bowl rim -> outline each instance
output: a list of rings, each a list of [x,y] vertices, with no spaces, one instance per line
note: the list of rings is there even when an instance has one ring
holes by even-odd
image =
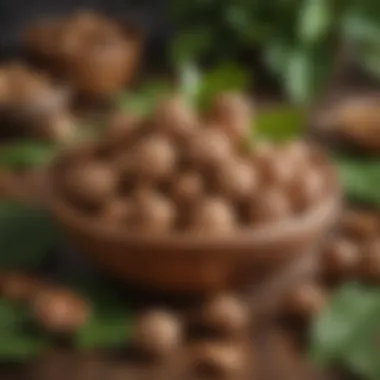
[[[112,224],[99,222],[98,220],[87,216],[78,212],[66,202],[54,195],[50,194],[49,207],[53,214],[59,220],[63,219],[78,231],[82,231],[87,235],[99,236],[125,244],[147,248],[152,247],[157,250],[162,249],[189,249],[193,250],[218,247],[222,247],[226,249],[234,247],[238,244],[241,247],[249,247],[255,245],[265,245],[269,242],[294,240],[294,236],[304,234],[314,226],[321,225],[335,214],[339,201],[339,197],[336,193],[329,196],[307,212],[288,219],[268,224],[253,228],[243,228],[236,233],[221,235],[207,235],[191,233],[171,234],[137,234],[132,231],[128,232],[113,228]]]
[[[100,236],[107,241],[111,241],[141,249],[168,250],[184,250],[201,251],[206,249],[229,250],[236,250],[236,255],[240,251],[256,247],[261,247],[280,242],[284,244],[313,229],[322,228],[325,223],[327,227],[339,210],[342,198],[342,191],[337,176],[333,177],[331,189],[323,199],[305,212],[280,221],[253,227],[242,228],[235,233],[229,234],[197,234],[193,232],[187,232],[171,234],[137,234],[132,230],[115,229],[113,225],[79,212],[62,196],[55,180],[57,167],[66,156],[63,150],[47,168],[47,177],[49,192],[47,199],[48,208],[56,220],[87,236]],[[96,146],[98,142],[94,141],[88,144],[87,149]],[[334,166],[329,163],[329,170]],[[278,249],[281,251],[281,244]]]

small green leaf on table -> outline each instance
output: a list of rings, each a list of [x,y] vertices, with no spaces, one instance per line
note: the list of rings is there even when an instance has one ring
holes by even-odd
[[[38,330],[32,331],[30,324],[30,314],[27,307],[24,305],[15,305],[5,300],[0,300],[0,361],[20,362],[35,357],[48,345],[48,341],[45,335],[37,331]]]
[[[377,315],[373,315],[372,318],[368,318],[367,322],[360,333],[356,335],[351,345],[347,348],[347,352],[344,358],[342,359],[342,363],[354,373],[360,375],[362,379],[377,380],[380,378],[380,333],[379,312]]]
[[[56,147],[55,145],[34,141],[24,141],[20,142],[14,143],[0,147],[0,167],[10,168],[27,167],[34,167],[42,165],[50,161],[54,156],[56,152]]]
[[[60,242],[60,234],[52,221],[46,211],[30,205],[19,204],[12,202],[0,202],[0,269],[13,269],[32,270],[38,268],[51,252]]]
[[[83,350],[101,348],[114,348],[126,344],[131,334],[133,319],[128,303],[127,299],[120,295],[118,287],[106,279],[96,279],[91,277],[86,279],[72,277],[71,287],[89,301],[93,311],[93,315],[89,322],[79,330],[76,339],[77,348]]]
[[[78,331],[76,342],[77,348],[81,350],[101,348],[112,348],[119,347],[126,344],[130,335],[130,330],[131,326],[128,322],[128,310],[125,308],[123,313],[115,314],[113,310],[109,310],[110,314],[111,315],[95,313],[90,321],[82,328]]]
[[[380,378],[379,351],[377,346],[380,329],[380,293],[379,289],[357,284],[346,284],[334,295],[328,308],[317,318],[312,327],[311,334],[311,348],[310,353],[313,360],[321,365],[327,365],[339,363],[345,365],[351,370],[366,379],[373,380]]]

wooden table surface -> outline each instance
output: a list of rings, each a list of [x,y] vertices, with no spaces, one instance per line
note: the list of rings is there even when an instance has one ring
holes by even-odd
[[[91,354],[84,356],[74,352],[51,352],[42,356],[28,365],[18,366],[0,365],[0,380],[122,380],[153,380],[157,379],[170,380],[197,380],[197,377],[182,374],[175,376],[170,369],[179,358],[172,358],[161,365],[147,362],[131,360],[128,350],[122,350],[115,355],[109,352],[96,354]],[[241,380],[325,380],[329,378],[313,369],[299,345],[297,335],[299,331],[283,327],[278,323],[264,321],[250,339],[252,366]],[[58,250],[52,261],[48,263],[44,269],[45,274],[54,278],[64,278],[67,271],[72,271],[74,266],[76,272],[84,276],[103,276],[72,250],[66,248]],[[127,288],[121,291],[132,307],[139,309],[154,304],[166,304],[169,300],[158,298],[135,289]],[[94,371],[98,374],[95,378],[88,374]]]
[[[127,353],[120,352],[116,357],[110,358],[102,354],[82,357],[74,353],[61,351],[47,354],[30,364],[21,368],[4,368],[0,373],[0,379],[9,380],[139,380],[182,380],[215,379],[215,377],[200,377],[189,374],[176,375],[174,371],[170,371],[171,366],[170,362],[161,364],[151,364],[147,362],[134,362],[128,359]],[[283,330],[274,327],[261,335],[253,346],[252,359],[253,366],[244,376],[230,380],[329,380],[334,378],[319,373],[313,369],[302,353],[291,344],[288,333]]]

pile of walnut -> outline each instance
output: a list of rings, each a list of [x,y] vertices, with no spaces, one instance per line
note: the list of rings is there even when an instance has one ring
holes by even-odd
[[[132,340],[135,347],[152,358],[162,360],[168,358],[177,362],[179,374],[183,371],[188,374],[216,376],[218,378],[237,378],[251,372],[254,365],[253,361],[251,335],[251,319],[248,309],[241,299],[231,294],[220,294],[209,300],[202,306],[185,317],[181,318],[176,314],[163,310],[151,310],[142,315],[137,323]]]
[[[32,55],[47,64],[47,68],[69,80],[74,89],[80,94],[94,98],[108,96],[122,89],[125,84],[131,79],[137,66],[140,54],[140,38],[137,31],[123,27],[117,22],[104,16],[90,11],[85,12],[81,11],[62,18],[50,20],[43,20],[31,26],[26,32],[26,47]]]
[[[114,226],[136,233],[162,234],[176,232],[200,233],[209,235],[230,234],[242,229],[274,222],[278,222],[306,212],[324,199],[329,192],[330,177],[324,161],[315,151],[302,142],[294,142],[278,145],[266,143],[258,144],[250,150],[246,147],[251,131],[252,109],[248,101],[240,94],[228,93],[217,96],[206,115],[200,116],[178,96],[171,97],[160,103],[152,116],[141,120],[130,115],[119,115],[111,121],[104,139],[90,152],[69,161],[59,174],[63,195],[80,211]]]
[[[247,371],[252,364],[251,350],[249,346],[252,320],[248,309],[244,303],[239,297],[229,294],[220,294],[208,300],[201,306],[183,315],[164,309],[151,309],[141,314],[135,324],[131,342],[135,352],[141,354],[149,361],[164,361],[168,359],[177,361],[180,366],[180,370],[224,376],[236,376]],[[50,334],[57,334],[67,336],[72,336],[89,321],[91,314],[90,305],[78,295],[64,288],[58,288],[35,277],[17,273],[1,273],[0,278],[0,293],[2,297],[13,302],[30,304],[35,321]]]
[[[58,142],[65,140],[71,137],[74,131],[74,128],[71,116],[67,113],[68,99],[67,94],[50,81],[46,76],[19,63],[12,63],[7,65],[0,67],[0,117],[1,123],[0,138],[17,138],[26,137]]]
[[[347,281],[354,280],[370,284],[380,284],[380,215],[378,211],[357,210],[349,209],[343,213],[336,232],[323,246],[320,258],[318,277],[314,280],[303,281],[287,291],[282,300],[280,307],[280,314],[307,321],[323,310],[328,300],[329,291],[333,290],[335,286]]]

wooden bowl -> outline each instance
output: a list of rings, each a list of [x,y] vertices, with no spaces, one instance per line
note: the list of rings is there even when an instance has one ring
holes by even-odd
[[[124,230],[119,230],[79,211],[62,196],[59,183],[59,170],[67,158],[64,154],[50,168],[48,177],[51,193],[49,197],[49,207],[53,216],[75,248],[102,267],[106,271],[118,279],[144,287],[150,287],[159,291],[178,293],[202,294],[215,292],[237,286],[241,286],[251,281],[259,281],[294,262],[304,254],[308,256],[327,230],[334,224],[340,210],[341,191],[335,178],[329,194],[318,204],[303,215],[295,216],[287,220],[256,228],[242,229],[238,234],[214,237],[210,236],[195,236],[190,233],[179,233],[163,236],[151,235],[139,236]]]

